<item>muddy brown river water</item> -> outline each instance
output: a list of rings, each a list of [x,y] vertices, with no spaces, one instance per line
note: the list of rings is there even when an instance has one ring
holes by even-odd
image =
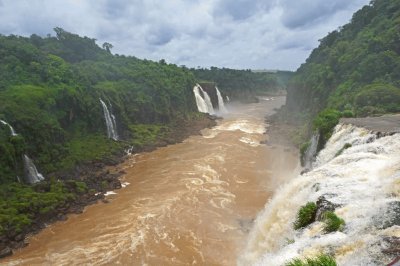
[[[285,147],[259,144],[269,136],[264,134],[266,127],[264,120],[265,116],[284,103],[284,97],[277,97],[272,100],[261,99],[260,103],[243,105],[228,105],[229,112],[214,128],[202,130],[202,136],[192,136],[182,143],[158,149],[152,152],[133,155],[116,169],[127,172],[121,179],[127,186],[108,196],[109,204],[101,203],[87,207],[82,215],[70,215],[68,221],[55,223],[36,235],[31,237],[29,246],[17,252],[13,256],[2,262],[8,265],[236,265],[236,260],[244,246],[253,220],[280,184],[295,176],[299,168],[297,151]]]

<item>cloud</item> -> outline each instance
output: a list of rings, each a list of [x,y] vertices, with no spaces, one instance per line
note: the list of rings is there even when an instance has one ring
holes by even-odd
[[[219,0],[215,6],[214,15],[217,16],[222,16],[226,15],[230,16],[234,20],[243,20],[255,15],[255,13],[266,10],[271,7],[274,1],[251,0],[237,0],[233,1],[229,0]]]
[[[44,36],[48,33],[52,33],[54,27],[61,27],[71,32],[97,39],[100,46],[104,41],[114,44],[113,52],[159,61],[162,57],[168,62],[191,67],[203,66],[207,67],[211,66],[241,68],[275,68],[295,70],[307,57],[311,51],[327,33],[348,22],[352,13],[370,0],[338,0],[334,1],[318,0],[185,0],[163,1],[131,0],[9,0],[0,0],[0,33],[28,36],[34,33]]]

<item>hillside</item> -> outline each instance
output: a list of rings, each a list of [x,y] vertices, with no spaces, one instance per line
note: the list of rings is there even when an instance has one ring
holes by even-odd
[[[306,62],[298,69],[288,88],[288,95],[286,109],[286,114],[291,120],[302,121],[314,121],[314,128],[327,128],[329,133],[341,116],[372,116],[387,113],[400,112],[400,35],[399,31],[400,17],[400,0],[374,0],[368,5],[356,12],[349,23],[330,33],[320,41],[319,47],[313,50]],[[327,133],[323,140],[326,141],[331,134]],[[326,125],[331,121],[333,121],[330,125]]]
[[[118,179],[102,169],[105,164],[116,164],[126,148],[130,146],[133,153],[156,146],[180,141],[187,133],[212,124],[207,115],[198,113],[192,90],[196,80],[191,72],[172,64],[160,63],[119,55],[111,55],[112,45],[105,43],[101,49],[93,39],[76,35],[56,27],[56,36],[43,38],[33,34],[30,38],[15,36],[0,36],[0,244],[0,257],[10,252],[7,246],[15,248],[22,246],[25,233],[39,230],[43,223],[58,219],[63,219],[66,212],[80,212],[83,206],[102,197],[96,192],[121,187]],[[105,119],[112,120],[112,135]],[[45,181],[34,185],[28,184],[40,180],[44,177]]]
[[[212,67],[209,69],[202,68],[194,69],[195,68],[190,69],[198,80],[203,81],[214,81],[220,89],[232,100],[253,101],[256,95],[267,94],[273,94],[280,93],[286,89],[288,81],[294,72],[287,71],[277,71],[276,73],[262,72],[254,72],[250,70],[238,70],[226,68],[220,68]]]

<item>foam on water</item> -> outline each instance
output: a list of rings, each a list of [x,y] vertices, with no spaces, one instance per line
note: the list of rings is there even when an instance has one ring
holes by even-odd
[[[382,252],[384,236],[394,236],[400,234],[400,228],[396,221],[398,214],[389,206],[400,206],[400,198],[399,191],[394,187],[400,183],[400,134],[378,138],[372,133],[366,130],[349,125],[338,125],[331,139],[317,157],[316,166],[313,170],[291,181],[279,190],[259,215],[253,228],[246,248],[239,261],[239,265],[282,265],[296,257],[302,258],[325,253],[333,255],[336,259],[339,265],[383,265],[388,263],[394,258]],[[336,214],[345,220],[346,224],[343,231],[326,234],[323,232],[321,222],[315,222],[302,230],[294,230],[293,225],[299,208],[308,202],[316,202],[321,195],[339,207],[335,210]],[[339,153],[347,142],[351,147]]]

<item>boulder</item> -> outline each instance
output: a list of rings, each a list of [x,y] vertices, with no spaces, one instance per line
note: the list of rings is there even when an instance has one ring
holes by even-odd
[[[333,212],[336,208],[340,206],[340,205],[332,203],[331,201],[327,200],[325,196],[324,195],[319,197],[316,203],[317,204],[316,219],[318,221],[322,221],[323,219],[323,214],[327,211],[331,211]]]

